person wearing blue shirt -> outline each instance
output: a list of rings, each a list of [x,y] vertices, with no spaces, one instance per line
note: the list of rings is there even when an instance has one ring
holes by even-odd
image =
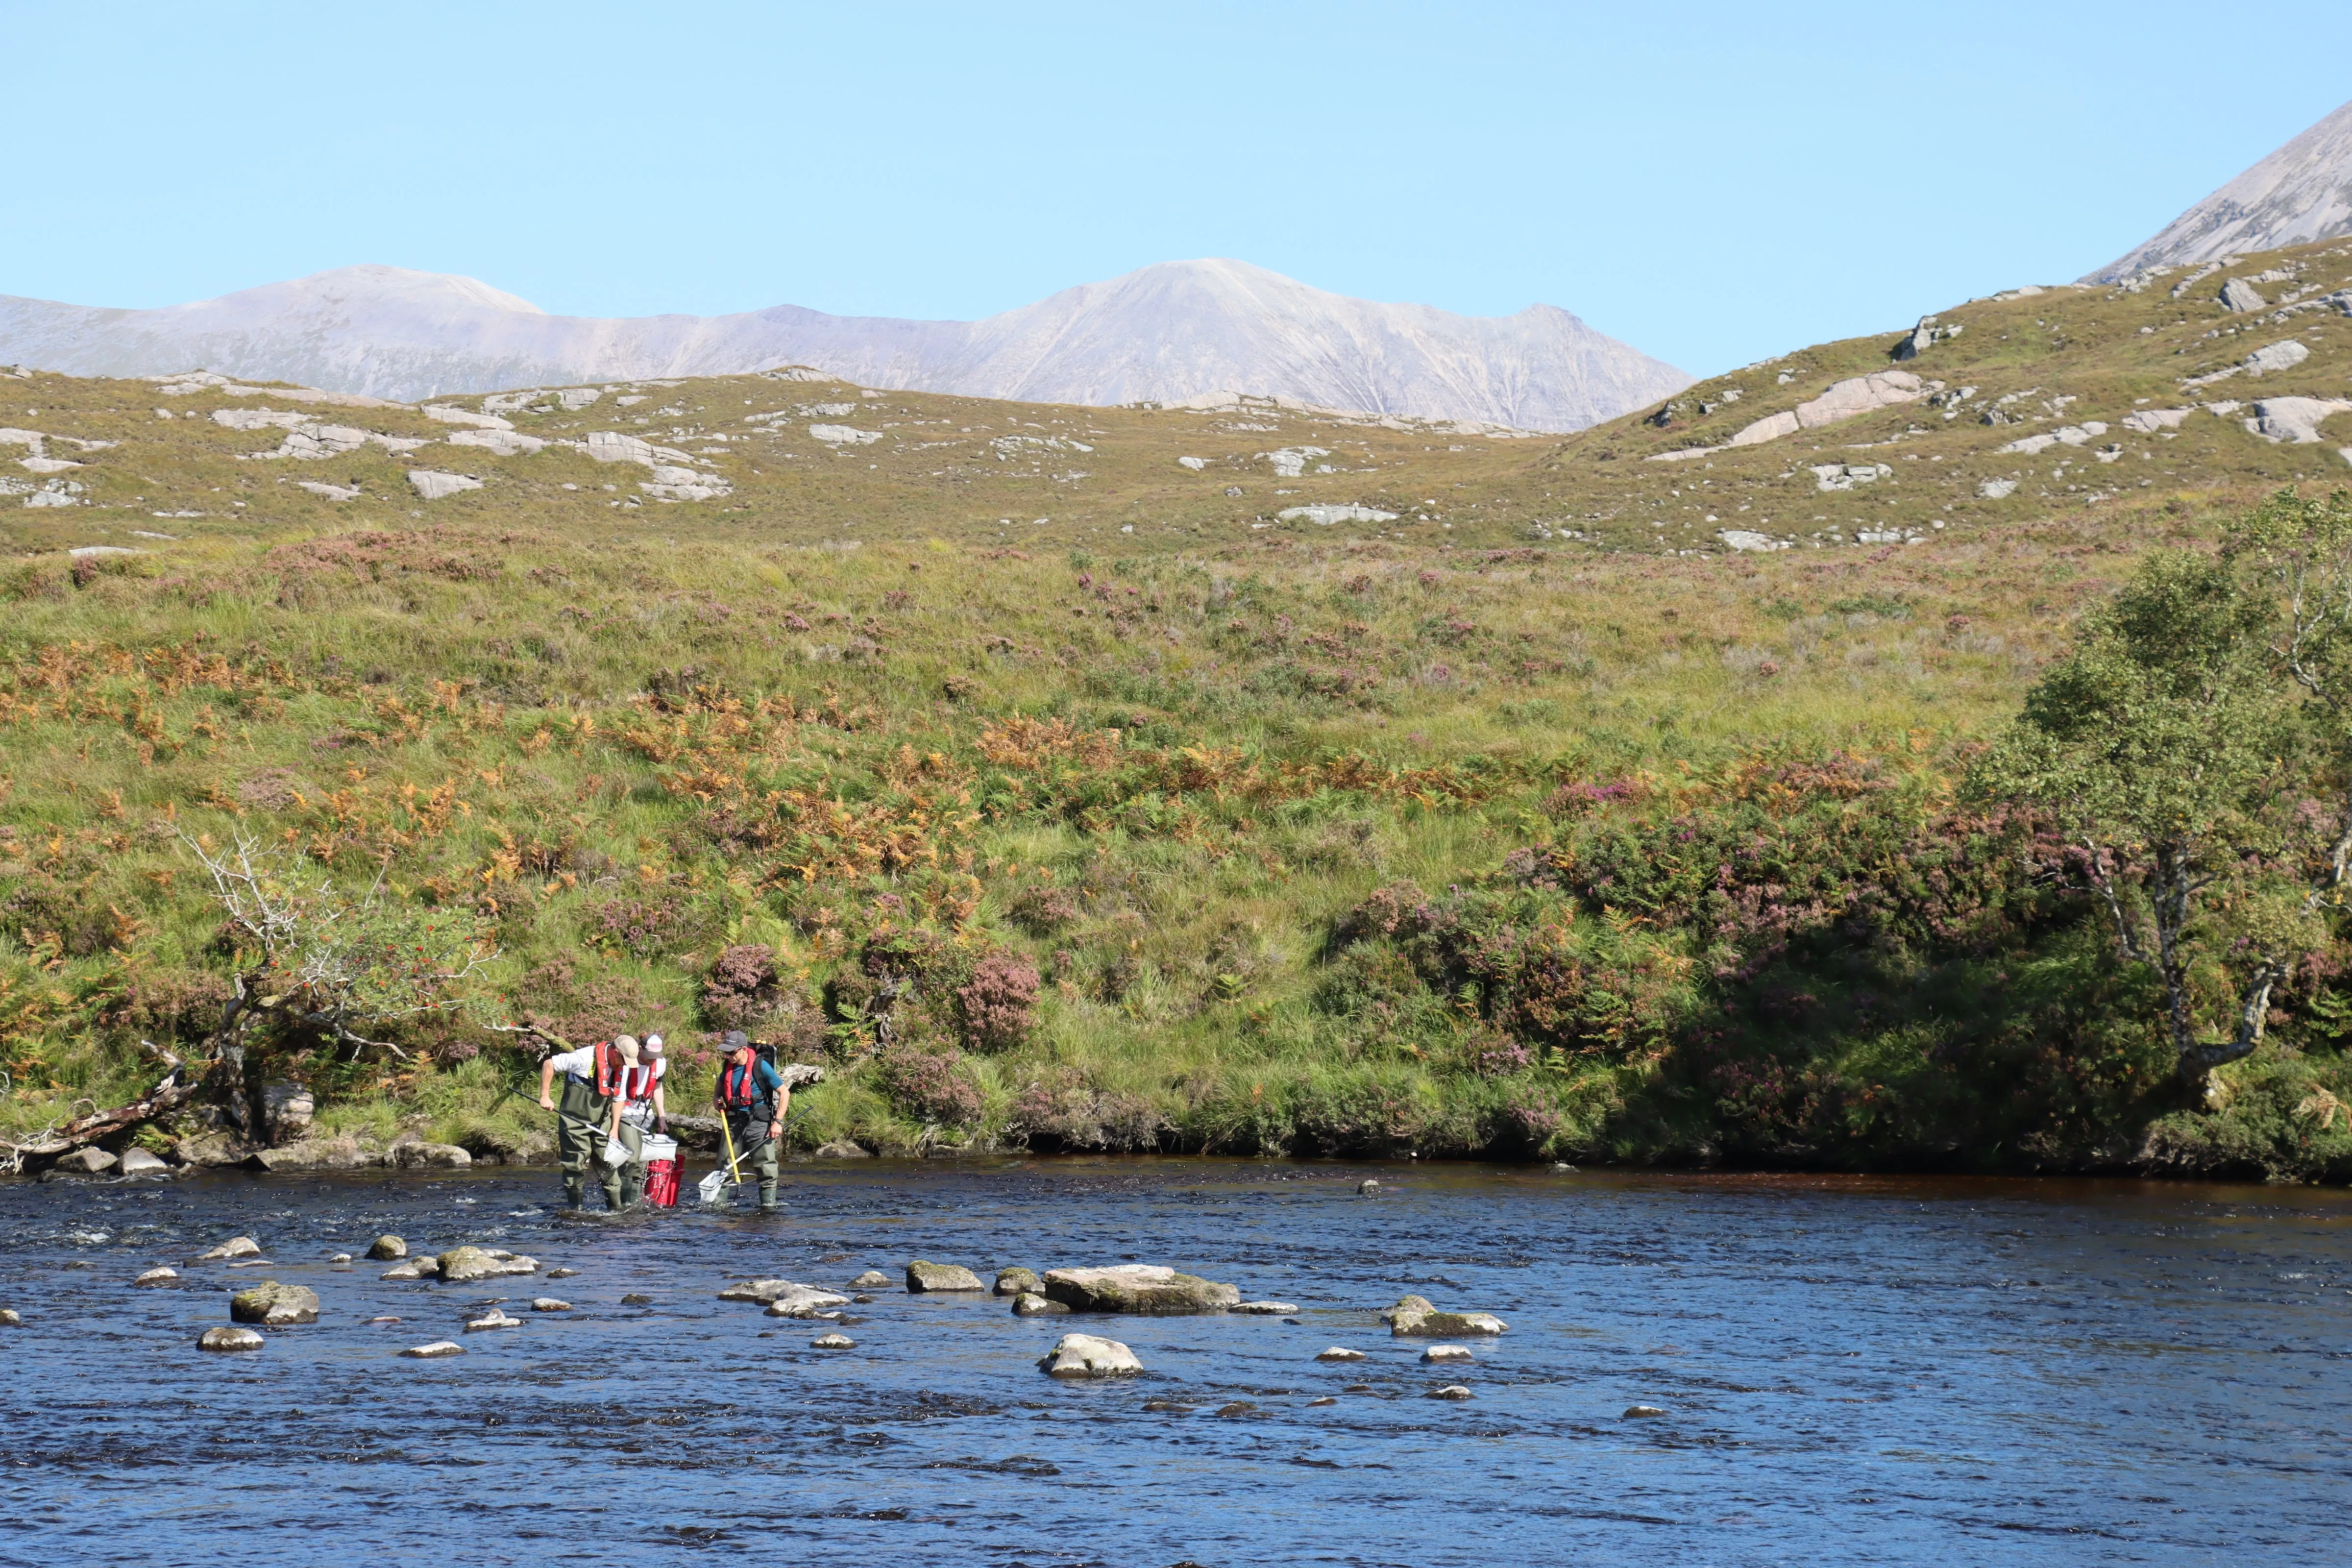
[[[738,1153],[739,1166],[749,1163],[759,1176],[760,1211],[772,1214],[778,1207],[779,1149],[783,1123],[789,1110],[791,1089],[783,1076],[760,1058],[749,1037],[740,1030],[728,1032],[722,1039],[723,1059],[714,1094],[715,1104],[726,1120]]]

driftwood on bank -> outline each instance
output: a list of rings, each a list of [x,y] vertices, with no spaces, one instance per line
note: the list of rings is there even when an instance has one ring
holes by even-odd
[[[0,1168],[20,1170],[26,1160],[50,1160],[172,1111],[195,1097],[202,1084],[194,1079],[184,1081],[176,1066],[154,1089],[142,1099],[123,1106],[97,1112],[44,1131],[26,1142],[0,1142]]]

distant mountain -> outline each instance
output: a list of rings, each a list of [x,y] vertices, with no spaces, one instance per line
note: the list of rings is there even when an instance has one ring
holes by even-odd
[[[2112,282],[2139,269],[2158,265],[2193,265],[2231,255],[2268,250],[2352,234],[2352,103],[2346,104],[2186,211],[2153,238],[2084,280]]]
[[[972,323],[838,317],[788,305],[730,316],[600,319],[556,316],[473,279],[373,265],[344,268],[186,305],[144,310],[91,308],[0,295],[0,360],[80,374],[134,375],[196,368],[402,400],[535,385],[730,374],[800,363],[872,386],[1079,405],[1178,401],[1215,390],[1289,396],[1315,405],[1560,431],[1580,429],[1679,391],[1691,378],[1591,328],[1569,311],[1539,304],[1504,318],[1466,318],[1422,305],[1376,303],[1338,296],[1235,260],[1162,263]]]

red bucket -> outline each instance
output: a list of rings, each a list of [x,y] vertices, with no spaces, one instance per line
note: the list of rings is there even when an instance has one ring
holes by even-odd
[[[675,1206],[678,1197],[679,1172],[676,1141],[666,1137],[647,1133],[641,1139],[641,1151],[646,1162],[646,1201],[653,1206]]]

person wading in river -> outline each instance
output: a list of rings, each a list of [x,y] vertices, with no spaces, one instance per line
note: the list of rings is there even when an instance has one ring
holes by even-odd
[[[627,1204],[634,1205],[642,1200],[646,1186],[646,1163],[642,1146],[642,1136],[648,1131],[667,1134],[667,1125],[663,1084],[667,1065],[662,1037],[649,1033],[638,1047],[635,1062],[624,1064],[614,1077],[614,1091],[607,1136],[627,1148],[629,1158],[620,1171],[621,1189]]]
[[[541,1108],[559,1112],[559,1146],[565,1202],[574,1209],[583,1206],[584,1175],[592,1164],[597,1169],[609,1210],[625,1206],[620,1170],[603,1164],[600,1156],[623,1068],[636,1067],[639,1050],[635,1038],[624,1035],[612,1041],[548,1058],[541,1063]],[[565,1076],[561,1104],[552,1097],[552,1080],[559,1071]]]
[[[722,1040],[724,1058],[713,1100],[727,1121],[738,1157],[738,1168],[749,1163],[759,1175],[761,1212],[772,1212],[777,1208],[778,1153],[782,1125],[790,1109],[790,1087],[773,1067],[760,1059],[754,1046],[742,1031],[730,1031]]]

